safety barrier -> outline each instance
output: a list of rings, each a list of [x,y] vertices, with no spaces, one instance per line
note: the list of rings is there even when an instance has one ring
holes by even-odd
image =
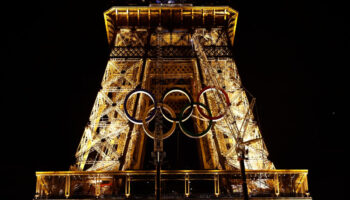
[[[145,171],[132,170],[134,171],[117,171],[113,172],[97,171],[70,171],[36,172],[37,179],[35,199],[58,199],[71,198],[75,199],[90,198],[111,198],[115,197],[130,198],[150,198],[154,197],[154,184],[156,171],[152,170]],[[164,197],[183,198],[187,197],[200,198],[218,198],[237,197],[242,196],[241,175],[240,171],[212,170],[161,170],[161,181],[162,185],[161,194]],[[246,170],[249,197],[296,197],[300,198],[309,196],[307,177],[308,170]]]

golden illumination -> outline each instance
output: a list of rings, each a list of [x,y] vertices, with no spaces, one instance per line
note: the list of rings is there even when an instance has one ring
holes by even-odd
[[[81,185],[82,181],[93,183],[96,198],[102,195],[108,195],[112,192],[111,187],[116,186],[121,187],[125,187],[124,195],[130,198],[132,188],[131,184],[134,182],[143,182],[145,185],[149,180],[153,180],[156,175],[156,170],[129,170],[125,171],[74,171],[46,172],[36,172],[37,180],[40,187],[37,187],[37,194],[44,196],[45,191],[50,191],[51,195],[58,196],[60,190],[60,180],[65,179],[65,184],[61,187],[66,189],[65,196],[75,195],[76,191],[69,191],[73,188],[75,188],[79,185],[85,187],[85,196],[88,192],[89,184]],[[307,182],[308,170],[246,170],[248,187],[251,195],[255,195],[261,192],[277,197],[281,194],[286,195],[302,196],[306,197],[309,196]],[[241,174],[239,170],[232,171],[226,170],[161,170],[162,177],[163,181],[184,180],[184,186],[183,194],[187,197],[191,195],[190,188],[195,187],[190,185],[191,180],[196,180],[211,181],[213,186],[213,194],[220,197],[220,183],[228,182],[234,186],[239,186]],[[49,179],[51,184],[47,184]],[[231,192],[235,192],[234,187]],[[121,180],[116,183],[115,180]],[[45,192],[49,195],[49,192]]]
[[[232,56],[232,51],[239,12],[227,6],[193,6],[176,4],[171,6],[167,5],[152,5],[148,7],[112,7],[104,13],[104,17],[108,41],[111,47],[110,55],[101,84],[102,88],[98,93],[89,118],[89,122],[84,131],[76,153],[76,165],[72,166],[70,171],[37,172],[36,198],[63,198],[92,196],[97,198],[105,196],[122,196],[128,198],[134,194],[133,184],[140,182],[145,186],[156,179],[156,170],[143,170],[146,151],[146,140],[157,138],[147,127],[152,118],[148,118],[153,109],[164,107],[173,119],[171,129],[162,137],[167,138],[176,130],[177,125],[186,136],[196,138],[201,170],[160,170],[162,182],[179,181],[184,185],[179,193],[187,197],[193,196],[192,187],[198,187],[190,181],[199,181],[209,183],[213,190],[209,194],[218,197],[227,193],[234,196],[242,193],[242,173],[240,169],[239,157],[244,153],[249,159],[244,160],[249,194],[258,196],[263,194],[272,197],[286,196],[301,197],[308,197],[307,170],[278,170],[268,158],[268,152],[258,125],[254,117],[253,111],[255,97],[249,102],[246,92],[242,85],[235,62]],[[182,103],[190,100],[193,105],[206,107],[211,116],[206,116],[197,109],[192,110],[190,116],[194,124],[193,128],[196,133],[204,133],[199,138],[183,130],[181,118],[177,114],[183,112]],[[186,91],[181,95],[168,95],[165,104],[165,98],[161,99],[163,94],[171,88]],[[129,95],[137,89],[140,91],[137,95]]]
[[[203,26],[207,24],[211,24],[217,27],[227,27],[228,34],[231,45],[233,45],[236,28],[238,17],[238,12],[230,7],[226,6],[209,7],[203,6],[177,6],[171,7],[154,6],[150,7],[113,7],[104,12],[104,16],[108,42],[111,44],[115,35],[116,26],[125,27],[135,26],[138,27],[147,27],[158,26],[159,22],[164,27],[168,25],[167,23],[176,24],[180,27],[188,26],[190,27]],[[162,21],[163,18],[168,19]]]

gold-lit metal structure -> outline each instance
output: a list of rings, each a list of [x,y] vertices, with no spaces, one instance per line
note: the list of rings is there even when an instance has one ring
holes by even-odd
[[[254,98],[249,101],[241,82],[236,65],[232,56],[232,52],[238,16],[238,12],[228,6],[206,7],[193,6],[189,4],[178,4],[162,5],[158,4],[145,7],[112,7],[104,13],[108,41],[111,48],[110,56],[101,84],[102,88],[98,93],[90,117],[75,155],[77,160],[76,165],[66,172],[37,172],[37,185],[36,198],[53,197],[57,198],[104,197],[122,196],[128,198],[133,196],[133,184],[138,181],[145,182],[154,181],[156,170],[143,170],[145,154],[150,153],[146,147],[147,134],[140,123],[130,120],[130,115],[135,119],[146,119],[145,109],[150,107],[155,101],[166,103],[177,113],[181,112],[182,107],[189,97],[182,95],[169,95],[166,102],[160,98],[170,88],[179,88],[188,92],[195,100],[207,106],[212,114],[217,116],[221,114],[222,118],[216,120],[206,134],[196,139],[202,170],[160,170],[163,184],[168,181],[180,181],[182,185],[182,194],[184,198],[193,195],[192,189],[197,181],[209,181],[213,188],[212,194],[216,197],[227,195],[239,196],[242,191],[239,159],[242,152],[249,158],[243,161],[246,169],[248,190],[251,196],[267,195],[273,197],[302,197],[309,199],[307,179],[307,170],[276,170],[274,164],[268,160],[268,152],[253,114]],[[213,121],[204,118],[198,110],[193,109],[191,119],[196,125],[190,128],[198,132],[205,130]],[[150,101],[148,96],[142,93],[130,97],[130,92],[138,88],[154,94],[155,100]],[[202,93],[207,87],[209,92]]]
[[[139,85],[159,96],[165,89],[176,86],[187,89],[193,96],[197,95],[204,85],[210,84],[212,75],[216,78],[220,86],[224,87],[232,103],[229,109],[233,114],[234,120],[238,128],[242,127],[244,119],[246,132],[244,140],[261,138],[261,134],[252,114],[246,115],[249,109],[249,104],[247,96],[241,85],[239,75],[230,48],[233,44],[237,20],[238,12],[229,7],[194,7],[184,6],[162,7],[152,6],[154,7],[113,7],[104,13],[108,39],[113,48],[102,83],[102,88],[98,95],[90,117],[90,125],[87,126],[76,155],[80,170],[113,170],[140,169],[141,152],[137,152],[136,146],[142,146],[145,135],[139,126],[127,125],[128,121],[124,115],[122,103],[127,93]],[[214,127],[206,137],[199,140],[204,169],[238,169],[237,156],[235,152],[235,139],[226,123],[222,120],[214,125]],[[273,165],[267,158],[268,153],[263,140],[249,146],[250,158],[246,163],[249,169],[274,169]],[[156,69],[156,60],[157,34],[154,29],[159,26],[163,27],[160,45],[163,51],[162,72]],[[140,110],[145,107],[145,102],[141,99],[130,104],[130,112],[136,111],[136,115],[142,116]],[[166,82],[162,90],[153,91],[154,86],[151,82],[164,77]],[[208,58],[197,56],[193,46],[203,46],[202,54]],[[212,110],[220,108],[214,106],[215,98],[209,95],[209,105]],[[119,159],[123,155],[129,158],[122,166]],[[215,74],[204,70],[207,64],[213,69]],[[200,36],[205,39],[202,43],[194,39],[195,36]],[[90,154],[100,154],[95,159],[91,159]],[[175,82],[180,80],[187,83],[180,85]],[[172,31],[165,28],[171,24]],[[204,26],[213,26],[205,30]],[[108,115],[108,121],[103,117]],[[222,73],[216,73],[219,69]],[[225,161],[220,163],[220,159]]]
[[[147,189],[152,188],[155,175],[155,170],[128,170],[124,171],[71,171],[49,172],[37,172],[37,182],[36,193],[38,198],[48,197],[52,196],[56,198],[70,198],[83,197],[92,198],[107,198],[115,196],[124,197],[128,198],[134,193],[141,189],[139,186],[131,187],[131,183],[141,183],[143,187]],[[162,179],[169,184],[177,184],[181,186],[174,189],[179,193],[174,194],[173,199],[179,199],[190,196],[194,190],[202,187],[209,186],[207,193],[208,197],[203,196],[202,199],[220,197],[227,199],[227,193],[234,199],[240,199],[242,190],[240,186],[241,179],[241,175],[239,171],[220,170],[162,170]],[[263,199],[267,200],[280,198],[283,199],[312,199],[308,196],[307,170],[246,170],[249,193],[252,199]],[[224,191],[224,185],[230,185],[230,191]],[[147,200],[153,198],[143,198]]]

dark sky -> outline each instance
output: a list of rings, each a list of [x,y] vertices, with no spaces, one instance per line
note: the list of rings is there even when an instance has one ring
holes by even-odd
[[[240,11],[234,48],[234,55],[243,84],[257,99],[257,108],[261,130],[272,160],[278,169],[309,169],[309,185],[314,199],[326,199],[326,197],[343,197],[345,185],[345,137],[348,133],[335,121],[340,118],[338,108],[346,106],[346,100],[340,100],[340,69],[348,66],[345,58],[349,43],[349,32],[345,27],[345,6],[333,1],[324,2],[316,1],[242,1],[232,2],[233,8]],[[102,79],[109,53],[104,24],[103,12],[109,6],[103,1],[79,1],[18,1],[2,6],[3,33],[1,75],[3,115],[6,119],[2,125],[1,165],[4,169],[3,173],[6,195],[15,195],[15,199],[33,198],[35,190],[35,171],[68,170],[69,165],[74,163],[74,155],[87,122]]]

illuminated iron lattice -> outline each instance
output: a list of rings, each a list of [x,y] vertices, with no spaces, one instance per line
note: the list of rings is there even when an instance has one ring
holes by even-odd
[[[253,113],[255,98],[249,98],[242,85],[232,53],[238,12],[227,6],[209,7],[197,7],[184,4],[152,5],[148,7],[113,7],[104,13],[108,41],[111,47],[110,57],[101,84],[102,88],[98,93],[88,122],[75,155],[77,163],[68,171],[36,172],[37,177],[35,199],[94,199],[98,198],[113,199],[117,198],[148,199],[162,198],[167,199],[211,199],[216,198],[241,199],[243,193],[246,199],[262,199],[311,199],[308,187],[307,170],[280,170],[275,168],[272,162],[268,160],[268,152]],[[159,122],[161,115],[169,122],[169,118],[163,116],[166,111],[174,119],[169,133],[178,126],[186,136],[196,138],[198,151],[201,170],[187,170],[183,169],[167,170],[161,169],[159,156],[163,149],[163,143],[159,139],[164,123],[154,123],[155,132],[145,129],[153,115],[151,109],[156,104],[165,105],[162,112],[156,112],[154,119]],[[143,170],[145,150],[148,136],[154,139],[154,157],[156,170]],[[190,125],[181,122],[180,117],[183,113],[183,119],[191,118]],[[197,135],[187,132],[187,126],[192,126]],[[194,105],[191,110],[191,104],[185,106],[190,100]],[[195,108],[201,104],[204,109]],[[183,111],[188,107],[191,111]],[[243,160],[246,155],[249,159]]]
[[[102,82],[102,88],[97,95],[89,120],[76,153],[78,170],[93,171],[110,171],[132,169],[138,169],[142,168],[141,157],[142,148],[135,148],[143,145],[146,136],[141,126],[129,123],[124,112],[124,99],[129,92],[138,87],[152,92],[158,99],[165,90],[174,87],[184,88],[194,97],[198,95],[199,91],[206,86],[210,85],[224,89],[228,95],[231,104],[228,108],[220,104],[220,96],[211,91],[206,94],[206,103],[212,112],[217,113],[222,109],[226,109],[224,119],[217,122],[205,137],[199,139],[202,161],[205,169],[240,169],[236,149],[237,140],[242,136],[242,141],[255,141],[246,145],[249,159],[245,161],[246,168],[255,170],[274,169],[274,164],[267,159],[268,153],[257,124],[252,113],[252,107],[242,86],[240,78],[231,52],[238,13],[228,7],[208,8],[187,7],[151,8],[118,8],[114,7],[105,12],[106,26],[109,40],[114,46],[111,50],[110,56]],[[127,110],[135,116],[140,119],[149,103],[144,95],[140,95],[128,101]],[[156,69],[157,51],[160,47],[162,51],[162,71]],[[162,27],[160,42],[155,29],[160,23]],[[180,97],[168,103],[173,107],[177,107],[177,101],[182,102]],[[155,90],[154,83],[161,81],[162,87]],[[200,102],[204,103],[205,99],[201,98]],[[173,21],[172,28],[168,27]],[[209,28],[202,28],[206,24]]]

